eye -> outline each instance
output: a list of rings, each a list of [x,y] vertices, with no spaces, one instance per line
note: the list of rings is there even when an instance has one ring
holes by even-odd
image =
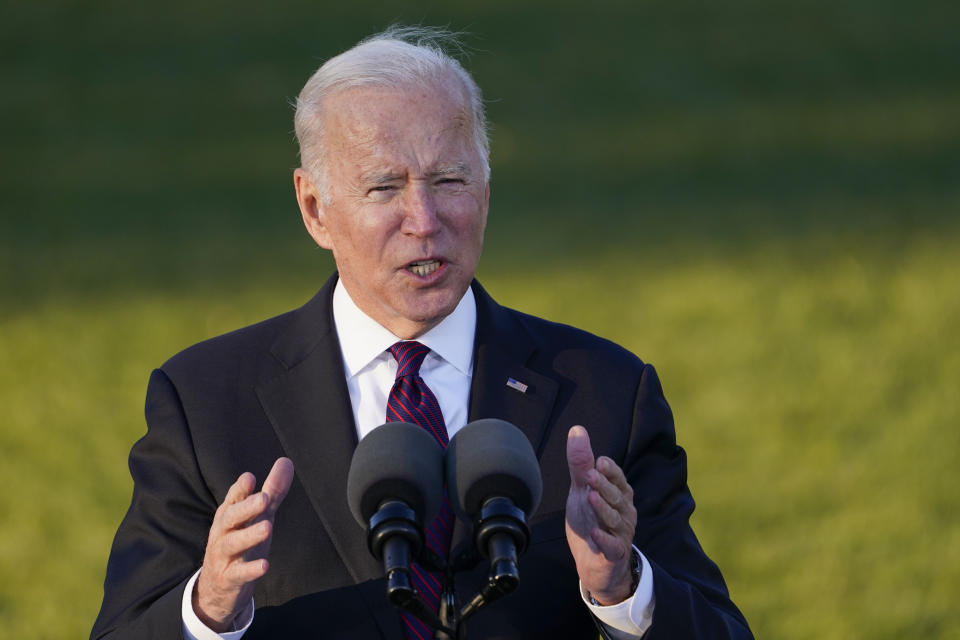
[[[368,189],[367,196],[376,200],[382,200],[392,196],[396,190],[396,186],[392,185],[378,185]]]

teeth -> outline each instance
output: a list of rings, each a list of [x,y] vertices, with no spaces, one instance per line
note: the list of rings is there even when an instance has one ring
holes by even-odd
[[[421,277],[426,276],[436,271],[440,267],[440,262],[436,260],[425,260],[423,261],[417,261],[410,264],[408,268],[411,272]]]

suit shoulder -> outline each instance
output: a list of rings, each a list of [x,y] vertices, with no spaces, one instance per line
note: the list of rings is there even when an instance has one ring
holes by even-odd
[[[201,341],[177,353],[162,365],[161,369],[173,379],[201,375],[205,372],[215,372],[219,375],[245,368],[267,358],[272,358],[270,352],[271,346],[277,338],[290,324],[296,311],[290,311],[285,313],[227,333]]]
[[[507,309],[531,337],[544,356],[556,359],[578,358],[582,356],[587,356],[595,361],[599,366],[633,372],[639,374],[646,365],[636,354],[610,340],[573,326],[548,320],[512,309]]]

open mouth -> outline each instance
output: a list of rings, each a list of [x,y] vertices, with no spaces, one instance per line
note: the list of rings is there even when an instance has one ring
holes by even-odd
[[[407,270],[418,276],[423,277],[430,275],[439,269],[442,264],[440,260],[432,259],[430,260],[422,260],[413,262],[406,266]]]

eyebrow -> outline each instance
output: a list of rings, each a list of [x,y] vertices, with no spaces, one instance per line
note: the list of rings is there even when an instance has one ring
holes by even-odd
[[[431,177],[454,175],[471,175],[470,167],[467,163],[459,162],[452,165],[446,166],[442,166],[433,171],[428,174]]]
[[[361,181],[365,184],[369,184],[380,185],[396,181],[401,180],[405,177],[403,174],[388,172],[370,172],[361,176]]]
[[[401,180],[406,179],[406,174],[387,172],[374,171],[361,175],[361,181],[365,184],[382,185]],[[433,178],[438,177],[456,175],[467,176],[471,175],[471,168],[469,164],[461,162],[450,165],[442,166],[428,173],[427,177]]]

